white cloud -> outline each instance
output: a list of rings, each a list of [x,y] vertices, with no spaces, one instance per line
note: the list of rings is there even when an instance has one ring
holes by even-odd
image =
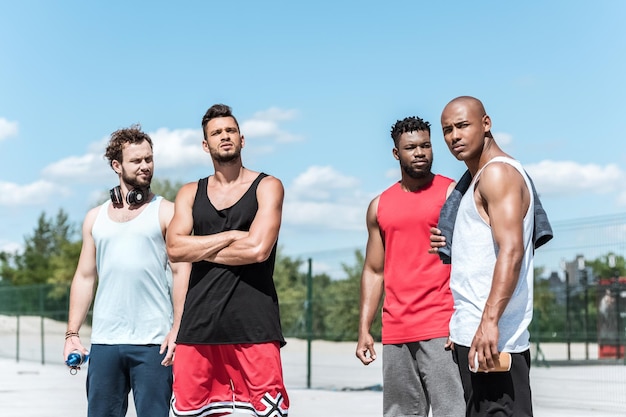
[[[498,144],[502,146],[507,146],[513,143],[513,137],[511,134],[503,132],[493,132],[493,135]]]
[[[365,215],[368,202],[359,201],[355,201],[351,203],[345,202],[332,202],[330,201],[322,202],[295,200],[286,200],[284,205],[283,214],[283,223],[295,226],[299,226],[321,228],[336,230],[349,230],[358,231],[363,229],[365,220]]]
[[[601,194],[625,192],[624,188],[625,174],[616,164],[603,165],[591,164],[582,164],[571,161],[556,161],[546,160],[538,163],[525,165],[526,170],[532,177],[538,191],[542,195],[560,196],[565,195],[574,195],[584,192],[595,194]]]
[[[18,131],[18,123],[9,121],[6,119],[0,117],[0,141],[1,141],[9,137],[17,135]]]
[[[401,173],[398,167],[392,169],[390,169],[386,171],[384,175],[385,177],[386,178],[397,181],[398,179],[399,181],[401,177]]]
[[[13,254],[17,253],[21,253],[24,249],[22,244],[14,242],[4,241],[0,241],[0,252],[4,252]]]
[[[22,185],[6,182],[0,182],[0,206],[34,206],[44,204],[51,198],[57,198],[60,196],[66,196],[70,194],[69,189],[52,182],[44,180],[40,180],[30,184]]]
[[[210,164],[210,156],[202,150],[203,133],[201,129],[176,129],[160,128],[153,132],[148,133],[152,139],[154,148],[155,170],[185,168]],[[108,162],[103,156],[109,137],[90,143],[87,154],[64,158],[45,167],[42,172],[45,177],[88,183],[100,181],[110,176],[111,172]],[[279,128],[278,122],[292,119],[296,114],[294,110],[286,111],[275,108],[256,113],[253,118],[243,123],[246,127],[246,136],[267,137],[273,138],[275,142],[293,142],[301,139],[300,138]],[[264,144],[251,147],[250,151],[256,154],[267,154],[273,152],[274,148],[271,144]]]
[[[95,180],[103,179],[112,172],[106,160],[104,159],[102,154],[88,153],[81,156],[71,156],[60,160],[45,167],[42,172],[44,177],[62,180],[70,180],[83,183],[91,183]]]
[[[166,128],[160,128],[155,132],[149,134],[153,141],[154,148],[155,170],[177,168],[181,168],[198,165],[210,164],[210,156],[202,150],[202,145],[203,135],[201,129],[182,129],[170,130]]]
[[[273,135],[278,131],[278,126],[274,121],[264,120],[250,120],[242,123],[242,131],[244,134],[244,136],[255,137],[265,137]]]
[[[6,182],[0,182],[0,206],[32,206],[46,204],[50,199],[70,194],[70,187],[79,184],[98,184],[116,177],[103,154],[110,136],[106,136],[89,144],[85,153],[81,155],[72,155],[49,164],[42,169],[41,179],[30,184],[22,185]],[[210,156],[204,152],[201,145],[203,138],[201,129],[175,129],[161,128],[153,132],[147,132],[153,140],[155,159],[155,170],[158,174],[161,169],[184,169],[196,166],[211,165]],[[252,135],[272,137],[272,143],[263,142],[258,146],[253,146],[247,151],[253,154],[273,153],[273,142],[292,141],[298,138],[279,128],[278,123],[295,118],[296,112],[273,108],[256,114],[250,121]],[[0,140],[17,132],[17,123],[0,118]],[[90,196],[101,201],[101,192],[96,196]],[[58,183],[65,184],[61,187]]]
[[[295,178],[291,187],[293,194],[301,198],[316,200],[327,200],[338,190],[353,192],[359,184],[359,180],[353,177],[344,175],[329,166],[311,166],[306,171]]]
[[[297,117],[298,112],[294,110],[285,110],[277,108],[271,108],[269,109],[255,113],[252,118],[241,123],[241,132],[247,138],[263,137],[272,138],[278,143],[286,143],[299,141],[303,140],[302,136],[292,134],[284,130],[279,126],[279,122],[289,121]]]
[[[166,128],[160,128],[155,132],[149,134],[153,141],[155,164],[155,170],[171,168],[180,168],[207,163],[210,158],[202,149],[201,145],[202,139],[202,133],[200,129],[190,129],[170,130]],[[43,176],[56,179],[71,180],[76,182],[91,183],[113,177],[112,171],[104,154],[109,137],[94,142],[88,146],[88,153],[81,156],[72,156],[62,159],[47,166],[43,170]]]
[[[286,193],[283,215],[283,221],[288,224],[298,226],[321,227],[336,230],[362,230],[365,214],[370,197],[365,195],[360,191],[358,179],[342,174],[329,166],[311,166],[303,173],[296,177]]]
[[[626,207],[626,190],[623,190],[618,196],[616,202],[618,206],[622,207]]]

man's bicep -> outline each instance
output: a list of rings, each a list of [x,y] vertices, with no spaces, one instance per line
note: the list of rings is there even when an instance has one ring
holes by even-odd
[[[190,184],[186,184],[179,192],[175,200],[173,215],[168,227],[168,234],[177,235],[188,235],[191,233],[193,226],[193,213],[192,215],[193,202],[195,195],[195,188]]]
[[[260,241],[265,242],[266,245],[273,246],[277,239],[281,223],[284,194],[284,190],[281,182],[277,179],[273,177],[268,177],[261,181],[257,190],[257,197],[258,207],[257,212],[249,230],[250,238]]]
[[[95,279],[97,276],[96,253],[96,248],[95,241],[92,234],[92,230],[95,219],[96,212],[92,211],[86,217],[83,225],[81,250],[76,270],[75,275],[84,278]]]
[[[378,197],[369,204],[366,221],[368,233],[368,238],[366,248],[366,255],[364,263],[364,268],[375,273],[382,273],[384,265],[384,244],[380,230],[377,217]]]
[[[384,246],[382,240],[379,235],[378,237],[374,236],[369,236],[366,249],[366,255],[364,263],[364,268],[372,272],[377,273],[382,273],[384,268]]]
[[[505,249],[516,250],[523,249],[523,223],[525,212],[524,208],[523,193],[520,188],[525,185],[520,184],[515,177],[506,179],[486,176],[485,178],[481,178],[481,195],[486,204],[489,222],[495,242],[501,250]]]

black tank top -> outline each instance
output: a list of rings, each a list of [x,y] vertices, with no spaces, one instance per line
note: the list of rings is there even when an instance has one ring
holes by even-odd
[[[273,280],[273,274],[276,252],[276,245],[274,245],[270,257],[264,262],[238,266],[229,266],[203,261],[193,263],[189,286],[177,342],[183,344],[237,344],[279,341],[281,345],[285,344],[281,329],[278,300]],[[192,210],[194,222],[193,229],[194,235],[208,235],[230,230],[239,230],[248,231],[258,210],[258,202],[256,196],[258,184],[267,175],[261,172],[238,202],[228,208],[219,211],[212,205],[207,194],[208,177],[200,179]]]

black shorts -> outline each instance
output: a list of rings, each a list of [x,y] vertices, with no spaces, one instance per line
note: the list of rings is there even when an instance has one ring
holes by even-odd
[[[470,417],[490,415],[524,417],[533,416],[532,407],[532,401],[529,375],[530,371],[531,356],[529,350],[518,353],[511,353],[511,369],[507,372],[474,373],[470,371],[468,361],[469,347],[455,345],[454,351],[461,376],[467,408],[466,416]]]

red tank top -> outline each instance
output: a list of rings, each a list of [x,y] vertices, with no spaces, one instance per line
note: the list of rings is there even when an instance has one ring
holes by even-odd
[[[382,344],[394,344],[421,341],[439,337],[447,337],[449,333],[449,321],[453,311],[453,301],[449,285],[450,265],[444,265],[437,255],[429,254],[430,242],[430,228],[437,225],[441,207],[445,202],[447,190],[453,180],[437,174],[428,186],[414,192],[404,192],[398,182],[383,192],[379,199],[377,218],[385,247],[384,281],[385,295],[382,320]]]

